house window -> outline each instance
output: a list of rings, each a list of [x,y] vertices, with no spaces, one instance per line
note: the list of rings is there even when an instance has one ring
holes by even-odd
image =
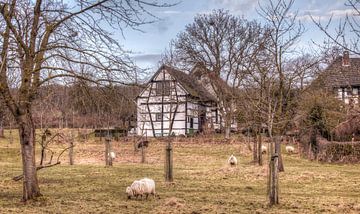
[[[156,95],[162,95],[166,96],[170,95],[171,90],[170,89],[170,82],[166,81],[167,82],[157,82],[156,85]]]
[[[194,118],[189,116],[187,119],[187,122],[190,123],[190,127],[188,128],[194,128]]]
[[[162,119],[162,114],[160,113],[156,113],[156,121],[161,121]]]
[[[346,88],[345,90],[346,92],[346,96],[352,96],[353,94],[353,92],[352,88]]]

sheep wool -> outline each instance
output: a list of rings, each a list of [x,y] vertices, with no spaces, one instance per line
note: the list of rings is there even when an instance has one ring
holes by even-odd
[[[111,152],[107,155],[109,155],[111,159],[115,159],[116,157],[116,153],[115,152]]]
[[[231,155],[228,160],[228,163],[232,166],[238,165],[237,164],[237,160],[235,156],[233,155]]]
[[[144,178],[140,180],[142,186],[143,194],[147,195],[146,196],[146,200],[147,199],[149,194],[152,194],[155,198],[156,194],[155,187],[155,183],[153,179],[148,178]]]
[[[126,188],[126,192],[128,196],[129,199],[134,196],[135,197],[137,198],[139,196],[143,197],[143,186],[141,181],[135,180],[131,185],[131,186]]]
[[[267,147],[263,145],[261,147],[261,152],[262,154],[266,154],[267,152]]]
[[[294,153],[295,152],[295,148],[293,146],[287,145],[285,148],[287,153]]]
[[[129,199],[134,196],[133,192],[130,186],[129,185],[126,189],[126,193],[128,197],[128,199]]]

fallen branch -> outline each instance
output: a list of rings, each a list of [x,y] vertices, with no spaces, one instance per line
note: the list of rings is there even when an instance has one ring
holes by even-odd
[[[36,171],[40,170],[41,169],[55,166],[60,164],[61,163],[59,159],[60,159],[61,155],[67,150],[75,146],[73,145],[64,149],[63,150],[58,156],[57,158],[57,162],[53,164],[51,164],[51,161],[53,157],[53,152],[49,163],[50,164],[45,165],[41,165],[36,167]],[[12,178],[14,181],[18,181],[22,179],[23,177],[23,175],[20,175],[16,176]]]
[[[58,161],[57,163],[46,165],[44,165],[36,167],[36,171],[40,170],[41,169],[55,166],[60,164],[62,162]],[[20,175],[16,176],[12,178],[14,181],[18,181],[22,179],[23,177],[23,175]]]

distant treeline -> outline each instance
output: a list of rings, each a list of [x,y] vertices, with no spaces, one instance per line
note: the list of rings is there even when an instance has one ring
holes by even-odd
[[[136,110],[135,99],[142,87],[136,85],[128,86],[117,86],[105,87],[93,86],[83,83],[77,83],[75,84],[67,85],[53,84],[41,87],[40,91],[32,107],[34,123],[37,128],[90,128],[113,127],[129,128],[133,126],[136,120]],[[0,127],[3,126],[7,128],[14,126],[14,122],[3,101],[0,100]],[[12,92],[16,95],[16,89]]]

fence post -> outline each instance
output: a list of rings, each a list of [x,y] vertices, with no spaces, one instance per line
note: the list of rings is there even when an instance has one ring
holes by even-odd
[[[108,135],[108,137],[106,137],[105,142],[105,160],[106,166],[112,166],[112,158],[110,157],[111,147],[111,139]]]
[[[144,147],[146,146],[142,145],[144,146],[141,146],[141,163],[145,163],[146,159],[145,158],[145,151]]]
[[[172,148],[172,144],[170,139],[169,139],[166,146],[165,153],[165,181],[168,182],[172,182],[173,180],[173,161]]]
[[[70,147],[69,150],[69,163],[70,165],[74,165],[73,153],[73,149],[74,145],[73,139],[71,139],[69,143],[70,144],[69,147]]]
[[[279,190],[278,183],[278,154],[276,153],[273,155],[272,156],[269,164],[270,170],[270,172],[269,177],[270,175],[269,200],[270,206],[272,206],[276,204],[279,204],[278,195],[278,188]]]

